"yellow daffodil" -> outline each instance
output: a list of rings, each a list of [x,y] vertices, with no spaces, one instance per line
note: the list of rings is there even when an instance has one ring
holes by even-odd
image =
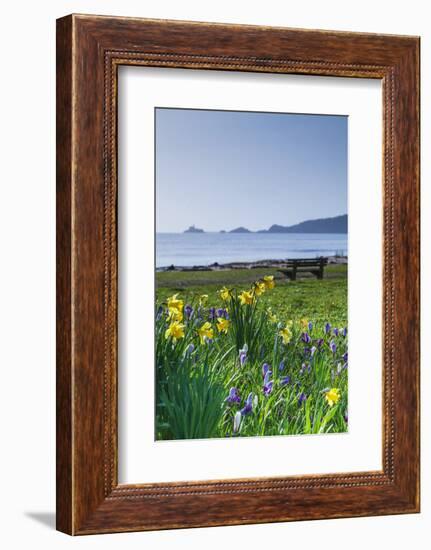
[[[278,322],[278,319],[277,315],[272,312],[272,308],[270,306],[267,310],[267,314],[270,322],[275,324],[276,323]]]
[[[197,331],[200,339],[201,344],[205,343],[207,339],[213,339],[213,329],[210,323],[209,322],[205,322]]]
[[[226,334],[228,331],[230,323],[230,321],[221,317],[217,319],[217,328],[219,332],[222,332]]]
[[[176,321],[181,322],[183,319],[183,312],[182,314],[184,304],[183,300],[177,298],[178,294],[174,295],[167,299],[168,311],[168,317],[170,321]]]
[[[270,290],[274,288],[275,286],[274,276],[264,276],[263,278],[263,282],[265,286],[266,290]]]
[[[167,304],[170,314],[172,310],[176,310],[180,312],[183,310],[184,303],[183,300],[181,300],[177,298],[178,294],[176,294],[167,299]]]
[[[259,296],[265,292],[266,288],[265,284],[263,282],[257,281],[254,285],[253,290],[255,295],[258,296]]]
[[[300,320],[300,325],[302,329],[306,330],[308,327],[308,320],[304,318]]]
[[[183,314],[182,310],[174,308],[169,308],[168,311],[168,318],[171,322],[174,321],[182,322],[183,320]]]
[[[248,305],[252,304],[254,300],[254,296],[252,291],[244,291],[240,293],[239,298],[241,305]]]
[[[178,339],[183,338],[184,336],[184,325],[180,323],[177,321],[172,321],[165,333],[165,339],[172,338],[173,342],[176,343]]]
[[[231,295],[231,290],[225,287],[223,287],[219,292],[220,296],[223,301],[227,301],[230,299]]]
[[[340,397],[340,392],[338,388],[332,388],[325,393],[325,397],[328,404],[331,407],[339,401]]]
[[[279,332],[279,334],[282,338],[284,344],[287,345],[290,341],[292,337],[292,333],[288,324],[286,324],[286,326],[282,329]]]

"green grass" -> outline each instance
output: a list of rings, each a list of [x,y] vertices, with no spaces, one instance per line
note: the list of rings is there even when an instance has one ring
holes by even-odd
[[[347,266],[327,266],[323,281],[304,275],[293,283],[275,270],[261,269],[248,269],[214,272],[170,272],[157,274],[156,333],[156,439],[175,439],[328,433],[344,432],[347,428],[347,335],[332,329],[347,326]],[[250,290],[252,284],[265,275],[275,275],[276,287],[266,291],[247,306],[238,299],[242,290]],[[218,331],[218,321],[214,316],[214,308],[228,307],[229,326],[226,332]],[[223,303],[218,292],[223,285],[234,290],[231,297]],[[328,400],[328,390],[339,392],[339,396],[333,405]],[[180,323],[181,332],[174,336],[170,332],[174,323]],[[177,305],[168,307],[167,299],[175,294]],[[211,333],[202,339],[199,332],[206,325]],[[234,389],[237,393],[238,402],[226,399]],[[286,342],[280,332],[287,324],[289,328]],[[185,314],[187,303],[194,309],[191,316]],[[275,321],[268,312],[268,306],[277,317]],[[242,363],[240,358],[245,349],[246,361]],[[264,365],[270,372],[264,379]],[[201,303],[202,294],[208,295],[208,299]],[[331,331],[325,328],[326,321],[331,324]],[[176,312],[180,314],[179,320],[171,316]],[[251,409],[244,413],[249,403]]]
[[[274,275],[276,279],[276,287],[272,292],[264,294],[261,298],[262,304],[266,307],[271,307],[275,313],[284,318],[298,319],[306,317],[316,320],[325,320],[330,317],[334,322],[345,322],[347,318],[347,265],[332,265],[325,267],[324,280],[318,280],[313,276],[306,273],[302,274],[297,281],[290,281],[275,269],[243,269],[223,271],[201,272],[165,272],[156,274],[157,300],[161,303],[174,293],[179,293],[184,300],[191,302],[203,294],[208,294],[208,304],[220,303],[220,299],[217,292],[222,286],[233,287],[239,290],[248,289],[253,282],[265,275]]]
[[[249,284],[266,275],[273,275],[279,283],[287,278],[275,268],[255,268],[253,269],[235,269],[215,271],[190,271],[186,272],[176,271],[158,272],[156,275],[157,286],[161,288],[167,287],[172,288],[185,288],[196,285],[202,286],[209,285],[230,285]],[[336,278],[347,278],[347,265],[343,264],[335,264],[324,267],[324,280]],[[314,276],[302,270],[298,275],[302,279],[311,279],[315,280]]]

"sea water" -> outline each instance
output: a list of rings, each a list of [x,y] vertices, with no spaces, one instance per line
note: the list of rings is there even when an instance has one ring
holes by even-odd
[[[304,258],[315,258],[321,256],[348,255],[347,234],[342,234],[246,233],[156,233],[156,268],[171,266],[206,266],[216,262],[220,264],[232,262],[250,262],[269,259]]]

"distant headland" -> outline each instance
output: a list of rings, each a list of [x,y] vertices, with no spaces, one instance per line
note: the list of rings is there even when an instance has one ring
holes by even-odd
[[[311,220],[307,220],[297,224],[289,226],[273,225],[267,230],[260,230],[259,233],[347,233],[348,223],[348,216],[347,214],[329,218],[323,218]]]
[[[222,229],[219,233],[268,233],[272,234],[277,233],[316,233],[331,234],[329,233],[347,234],[348,224],[348,215],[344,214],[336,217],[307,220],[297,224],[289,226],[284,226],[276,224],[271,225],[268,229],[259,230],[254,232],[242,226],[236,228],[229,231]],[[204,233],[204,230],[196,227],[193,225],[184,231],[184,233]]]

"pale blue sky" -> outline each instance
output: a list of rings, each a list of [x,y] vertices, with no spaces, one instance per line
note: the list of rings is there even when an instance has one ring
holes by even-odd
[[[181,232],[192,224],[207,231],[229,230],[243,225],[251,230],[266,229],[273,224],[290,225],[309,219],[347,214],[347,116],[238,112],[156,108],[156,228],[158,232]]]

